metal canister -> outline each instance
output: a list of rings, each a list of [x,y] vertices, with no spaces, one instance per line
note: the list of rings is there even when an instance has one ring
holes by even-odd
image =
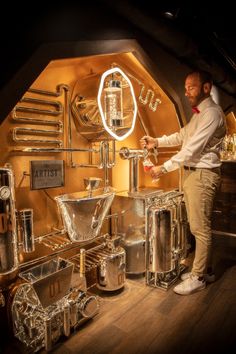
[[[170,204],[158,206],[158,205],[151,206],[148,210],[147,215],[148,220],[147,229],[148,234],[147,257],[147,269],[151,272],[168,272],[172,271],[175,267],[175,261],[174,252],[177,248],[178,240],[178,233],[176,217],[177,217],[177,210],[175,205],[170,203]]]
[[[20,226],[20,230],[22,239],[23,247],[23,251],[27,253],[33,252],[35,249],[34,241],[33,226],[33,209],[23,209],[18,211],[18,217]]]
[[[17,238],[16,223],[16,216],[14,190],[14,178],[12,170],[9,168],[0,168],[0,275],[8,275],[13,272],[17,270],[18,266]]]
[[[130,225],[125,236],[121,240],[121,246],[125,249],[126,255],[126,274],[141,274],[145,272],[145,227],[139,227],[141,226],[135,227],[134,225]]]
[[[100,262],[98,266],[98,275],[97,288],[106,291],[114,291],[120,289],[124,286],[125,282],[125,269],[126,261],[125,263],[126,258],[125,251],[122,247],[118,247],[113,250],[102,256]]]

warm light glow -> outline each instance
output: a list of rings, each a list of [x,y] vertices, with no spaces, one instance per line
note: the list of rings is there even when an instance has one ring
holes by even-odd
[[[120,68],[116,67],[115,67],[104,72],[102,75],[99,87],[97,99],[99,109],[104,127],[108,133],[112,136],[117,140],[122,141],[132,133],[135,125],[137,113],[137,105],[135,96],[132,84],[130,80],[127,76]],[[119,72],[127,82],[129,86],[130,90],[133,100],[133,106],[134,104],[132,123],[130,128],[125,134],[120,136],[110,129],[110,128],[107,124],[101,101],[102,94],[104,89],[104,84],[106,77],[115,73]]]
[[[211,94],[212,98],[213,99],[215,103],[220,104],[219,99],[219,93],[217,87],[213,85],[211,90]]]

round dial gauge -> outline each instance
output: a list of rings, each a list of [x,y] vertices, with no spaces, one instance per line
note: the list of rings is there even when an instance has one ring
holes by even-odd
[[[7,186],[4,186],[0,187],[0,199],[5,200],[9,198],[10,196],[10,188]]]

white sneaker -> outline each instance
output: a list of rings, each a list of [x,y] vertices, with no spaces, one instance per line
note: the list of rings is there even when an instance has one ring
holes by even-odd
[[[209,274],[205,274],[204,277],[205,281],[208,283],[213,283],[215,280],[215,274],[213,273]],[[191,273],[192,272],[185,272],[187,273],[183,273],[180,278],[182,279],[180,280],[184,280],[183,281],[190,277]]]
[[[205,279],[201,280],[199,280],[199,277],[192,274],[190,276],[179,284],[174,287],[174,292],[181,295],[188,295],[201,290],[205,289],[206,285],[206,283]]]

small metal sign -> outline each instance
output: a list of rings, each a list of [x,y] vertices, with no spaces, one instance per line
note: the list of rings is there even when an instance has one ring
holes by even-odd
[[[60,187],[64,186],[64,160],[37,160],[35,161],[30,161],[30,171],[31,189],[33,190],[51,188]]]

